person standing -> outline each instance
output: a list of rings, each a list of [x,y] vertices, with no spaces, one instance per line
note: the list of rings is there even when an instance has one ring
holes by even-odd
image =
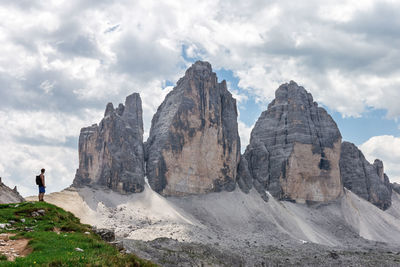
[[[38,195],[39,201],[44,201],[45,187],[46,189],[45,182],[45,175],[44,177],[45,170],[43,167],[41,170],[41,174],[38,176],[40,177],[38,185],[39,187],[39,197]]]

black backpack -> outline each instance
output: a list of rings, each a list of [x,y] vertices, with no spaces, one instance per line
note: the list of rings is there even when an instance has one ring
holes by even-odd
[[[40,175],[37,175],[36,178],[36,184],[39,185],[41,184],[41,180]]]

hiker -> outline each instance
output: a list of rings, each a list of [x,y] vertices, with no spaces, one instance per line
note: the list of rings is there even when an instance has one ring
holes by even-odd
[[[41,170],[41,174],[39,175],[40,179],[38,179],[39,193],[39,197],[38,195],[39,201],[44,201],[45,187],[46,187],[45,184],[45,178],[44,176],[45,170],[43,167]]]

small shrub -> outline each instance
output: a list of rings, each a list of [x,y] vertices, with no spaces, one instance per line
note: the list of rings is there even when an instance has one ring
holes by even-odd
[[[7,257],[5,255],[1,254],[0,255],[0,261],[7,261]]]

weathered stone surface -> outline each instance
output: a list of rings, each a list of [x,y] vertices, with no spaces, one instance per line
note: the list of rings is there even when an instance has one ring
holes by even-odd
[[[399,184],[395,182],[391,184],[391,186],[393,190],[394,191],[398,193],[399,195],[400,193],[400,184]]]
[[[363,154],[354,144],[347,142],[343,142],[342,147],[340,161],[341,176],[345,187],[361,197],[369,201],[378,207],[384,210],[390,207],[391,201],[392,188],[388,178],[384,172],[383,162],[379,160],[375,160],[374,164],[370,164],[365,158]]]
[[[89,127],[82,128],[79,139],[79,169],[77,170],[73,185],[78,186],[88,185],[104,187],[112,189],[121,193],[140,192],[144,190],[144,158],[143,135],[142,104],[139,94],[135,93],[126,98],[125,105],[120,104],[115,110],[112,103],[107,104],[104,117],[99,125],[95,124]]]
[[[3,183],[2,184],[1,176],[0,179],[0,204],[13,203],[19,203],[25,201],[25,200],[18,192],[16,187],[13,189],[10,188]]]
[[[237,174],[237,182],[241,190],[246,193],[249,193],[253,183],[253,179],[248,169],[248,163],[245,157],[241,157],[238,167]]]
[[[175,195],[201,194],[224,190],[235,190],[237,169],[240,158],[240,142],[238,134],[236,101],[228,91],[225,80],[218,84],[216,75],[208,62],[197,61],[186,72],[184,77],[179,80],[175,88],[168,94],[152,119],[152,124],[149,138],[146,144],[147,176],[151,187],[156,191],[166,196]]]
[[[101,229],[94,228],[93,231],[100,236],[103,240],[107,242],[111,242],[115,241],[115,232],[113,230],[104,228],[99,228]]]
[[[281,85],[275,93],[276,98],[270,103],[267,110],[263,112],[252,130],[250,142],[243,156],[247,159],[249,170],[253,178],[255,188],[262,194],[266,189],[275,197],[279,199],[295,200],[300,202],[311,201],[328,201],[338,198],[343,192],[340,176],[339,163],[341,144],[341,135],[336,124],[328,113],[314,101],[311,95],[302,87],[291,81],[290,83]]]

